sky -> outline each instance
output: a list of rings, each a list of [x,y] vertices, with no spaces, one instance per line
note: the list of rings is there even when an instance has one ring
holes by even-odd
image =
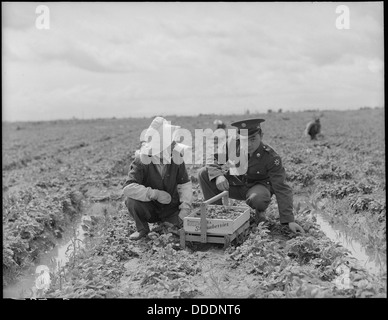
[[[2,3],[2,121],[34,121],[63,119],[120,118],[164,115],[233,114],[264,112],[268,110],[299,111],[308,109],[333,110],[357,109],[365,106],[384,107],[384,56],[383,1],[377,2],[129,2],[84,2]],[[44,4],[49,11],[37,11],[37,6]],[[345,5],[348,10],[335,11],[339,5]]]

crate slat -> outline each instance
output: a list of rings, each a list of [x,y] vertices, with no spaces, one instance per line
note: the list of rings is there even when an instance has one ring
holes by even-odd
[[[203,202],[200,207],[191,214],[183,219],[183,227],[180,231],[180,244],[183,249],[188,241],[207,243],[223,243],[225,248],[229,246],[231,242],[240,234],[249,228],[250,208],[247,206],[229,206],[229,191],[224,191],[210,199]],[[206,218],[208,205],[222,197],[224,205],[213,205],[210,207],[221,208],[226,208],[228,212],[230,210],[243,211],[236,219],[218,219]],[[199,211],[200,216],[196,215]]]
[[[239,235],[249,228],[249,221],[246,221],[243,225],[238,228],[233,234],[229,235],[230,234],[218,235],[207,235],[206,242],[207,243],[223,243],[225,248],[229,246],[231,241],[232,241]],[[185,248],[186,244],[187,241],[196,242],[202,242],[201,233],[199,232],[193,233],[189,233],[185,232],[183,228],[180,231],[180,244],[182,248]]]

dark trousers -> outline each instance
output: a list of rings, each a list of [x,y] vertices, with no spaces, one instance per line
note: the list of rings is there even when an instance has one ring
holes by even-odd
[[[148,223],[154,223],[159,221],[164,222],[168,222],[178,226],[179,224],[179,207],[175,210],[171,210],[171,208],[167,211],[171,211],[171,214],[160,217],[161,210],[156,201],[144,202],[127,197],[125,203],[127,207],[129,212],[134,219],[136,226],[138,232],[145,231],[149,232],[149,227]]]
[[[265,211],[269,205],[271,201],[271,194],[267,187],[261,184],[257,184],[249,188],[245,186],[237,186],[229,185],[229,197],[233,199],[240,200],[245,200],[247,205],[256,210],[256,212]],[[211,181],[209,180],[207,168],[203,166],[198,173],[198,177],[200,186],[205,199],[207,200],[222,192],[216,188],[216,178]],[[216,204],[222,205],[221,199],[213,203]]]

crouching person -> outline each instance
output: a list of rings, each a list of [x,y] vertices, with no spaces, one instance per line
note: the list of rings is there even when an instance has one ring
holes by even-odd
[[[265,211],[270,204],[272,195],[275,194],[277,200],[280,219],[280,223],[289,226],[290,231],[304,233],[304,229],[294,221],[293,206],[293,196],[291,187],[286,182],[286,173],[279,155],[270,147],[262,142],[263,134],[260,124],[265,119],[247,119],[230,124],[237,128],[238,140],[236,146],[240,153],[246,153],[247,163],[240,168],[246,168],[240,172],[234,167],[229,167],[225,164],[218,163],[218,153],[213,162],[200,170],[198,174],[199,182],[205,200],[209,199],[225,190],[229,190],[229,198],[240,200],[245,200],[248,205],[255,210],[255,219],[258,223],[266,221]],[[247,151],[240,147],[240,140],[243,136],[239,135],[241,129],[247,129]],[[213,204],[222,204],[220,199]]]
[[[156,117],[152,122],[145,134],[146,142],[150,137],[152,141],[143,143],[142,147],[135,154],[135,158],[131,164],[127,178],[125,182],[123,191],[125,198],[125,203],[136,224],[137,231],[130,235],[130,240],[137,240],[146,236],[150,232],[148,223],[163,222],[168,222],[178,227],[182,227],[182,219],[190,213],[192,198],[192,184],[187,172],[180,150],[187,148],[174,140],[174,133],[179,127],[170,125],[167,120],[161,117]]]

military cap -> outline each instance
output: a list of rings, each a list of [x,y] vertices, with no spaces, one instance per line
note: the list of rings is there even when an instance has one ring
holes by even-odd
[[[244,120],[238,121],[231,123],[231,125],[237,127],[238,129],[238,133],[240,133],[240,130],[243,129],[248,129],[248,136],[251,136],[261,131],[260,123],[265,121],[265,119],[248,119]]]

